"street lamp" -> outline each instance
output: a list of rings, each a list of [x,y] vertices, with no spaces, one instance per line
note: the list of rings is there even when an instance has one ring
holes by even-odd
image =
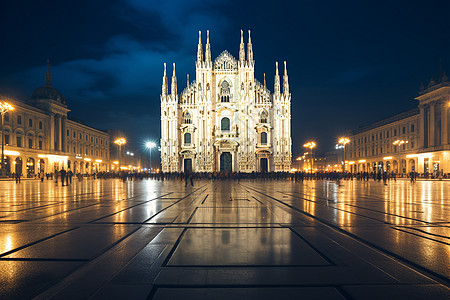
[[[338,145],[342,146],[337,148],[343,148],[343,173],[345,173],[345,152],[346,144],[350,143],[350,141],[349,139],[345,137],[341,137],[338,141]]]
[[[316,143],[312,141],[310,142],[309,142],[303,145],[303,147],[308,148],[311,150],[311,174],[313,171],[313,148],[316,147]]]
[[[124,138],[118,138],[113,142],[118,145],[119,149],[118,154],[117,158],[118,156],[119,166],[118,164],[119,170],[120,172],[120,168],[121,164],[120,165],[121,159],[120,161],[121,147],[122,145],[126,144],[126,139]]]
[[[1,126],[1,130],[2,134],[1,139],[2,146],[1,157],[1,161],[0,165],[1,165],[0,177],[4,177],[6,174],[5,166],[4,151],[4,142],[5,144],[4,137],[4,132],[3,128],[4,120],[4,115],[10,111],[14,110],[14,107],[9,104],[10,103],[4,102],[0,102]]]
[[[146,144],[146,148],[150,149],[149,150],[150,155],[149,168],[151,174],[151,156],[152,148],[156,147],[156,144],[153,142],[147,142]]]

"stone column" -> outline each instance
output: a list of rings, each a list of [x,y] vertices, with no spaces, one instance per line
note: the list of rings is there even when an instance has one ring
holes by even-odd
[[[58,150],[60,151],[64,150],[62,148],[62,139],[63,135],[62,124],[62,117],[60,114],[58,117]]]
[[[55,116],[52,112],[50,115],[50,135],[49,142],[50,144],[48,148],[50,151],[54,149],[55,147]]]
[[[424,147],[424,142],[425,134],[424,130],[425,128],[424,124],[425,120],[424,106],[423,105],[419,105],[420,116],[419,120],[417,136],[418,136],[418,149],[420,149]]]
[[[64,153],[65,152],[67,151],[66,143],[67,139],[66,127],[67,129],[67,118],[66,116],[62,116],[61,122],[62,126],[61,141],[62,146],[61,149]]]
[[[430,109],[429,128],[429,146],[431,147],[435,146],[435,103],[431,103],[430,105]]]
[[[441,144],[444,145],[448,144],[448,114],[447,109],[448,111],[448,106],[447,101],[445,101],[442,103],[441,114]]]

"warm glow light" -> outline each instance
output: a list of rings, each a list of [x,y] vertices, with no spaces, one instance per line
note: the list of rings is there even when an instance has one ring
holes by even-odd
[[[303,145],[303,147],[309,148],[312,149],[316,146],[316,143],[312,141],[310,142],[309,142]]]
[[[119,138],[115,140],[114,143],[120,146],[124,145],[125,143],[126,145],[126,139],[124,138]]]
[[[96,160],[95,161],[95,162],[100,163],[103,161],[99,159],[98,159]]]
[[[50,159],[54,159],[59,160],[57,159],[61,160],[68,159],[68,156],[53,155],[47,154],[46,157]]]
[[[411,158],[418,157],[418,154],[410,154],[406,155],[407,158]]]
[[[91,159],[89,158],[84,158],[85,161],[91,161]]]
[[[351,165],[355,163],[355,161],[351,161],[347,164]]]
[[[5,155],[18,156],[20,155],[20,153],[16,151],[6,150],[4,150],[4,153]]]
[[[346,144],[350,143],[350,139],[349,139],[346,137],[341,137],[338,142],[340,144],[345,146]]]
[[[38,157],[41,158],[45,158],[46,156],[42,154],[39,154]]]
[[[358,163],[364,163],[367,161],[364,159],[360,160],[358,160]]]
[[[118,164],[120,163],[117,161],[112,162],[117,165]]]
[[[383,160],[390,160],[394,157],[390,156],[386,156],[388,157],[383,157]]]
[[[402,140],[397,140],[393,142],[393,145],[401,145],[407,143],[408,143],[408,141]]]
[[[8,103],[6,102],[0,102],[0,112],[2,115],[8,112],[9,111],[15,110],[14,109],[14,107]]]

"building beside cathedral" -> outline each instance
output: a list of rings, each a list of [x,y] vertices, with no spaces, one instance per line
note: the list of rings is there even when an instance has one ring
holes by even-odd
[[[8,175],[15,173],[31,178],[43,173],[50,173],[63,169],[70,170],[75,174],[89,174],[109,170],[109,134],[105,132],[91,127],[72,119],[67,115],[70,111],[66,103],[66,99],[52,84],[49,63],[47,67],[44,85],[35,89],[31,97],[23,101],[11,99],[7,99],[8,103],[12,105],[15,109],[5,114],[3,128],[4,132],[5,150],[4,164]]]
[[[178,93],[177,80],[174,63],[170,94],[165,63],[161,99],[161,162],[163,172],[216,172],[276,172],[289,171],[291,167],[291,95],[289,88],[287,69],[285,61],[282,92],[277,62],[275,66],[274,92],[272,92],[266,87],[265,76],[262,84],[255,77],[255,65],[251,39],[249,30],[247,48],[245,44],[242,30],[238,61],[226,49],[213,61],[211,55],[211,48],[208,30],[204,52],[200,32],[197,55],[195,80],[188,83],[181,93]]]
[[[415,99],[417,103],[417,107],[382,120],[359,128],[350,132],[350,142],[346,147],[346,169],[355,172],[392,172],[400,174],[406,174],[413,171],[418,173],[439,175],[450,174],[450,80],[443,72],[437,80],[432,79],[426,87],[422,86],[419,94]]]

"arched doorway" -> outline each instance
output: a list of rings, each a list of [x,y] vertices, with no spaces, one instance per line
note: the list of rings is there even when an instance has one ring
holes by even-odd
[[[21,157],[17,157],[15,160],[15,172],[16,174],[20,174],[21,176],[22,172],[22,159]]]
[[[223,152],[220,157],[220,171],[223,172],[227,172],[231,173],[232,171],[232,154],[229,152]]]
[[[185,173],[190,172],[192,172],[192,160],[191,158],[188,158],[184,159],[184,171]]]
[[[394,173],[398,173],[398,162],[395,160],[394,160],[392,165],[394,166],[392,168]]]
[[[415,171],[415,161],[414,159],[410,159],[409,162],[409,170],[410,172]]]
[[[266,158],[261,158],[260,161],[260,169],[262,173],[264,173],[268,172],[268,159]]]
[[[403,159],[401,161],[401,166],[400,170],[404,175],[406,172],[406,161],[407,160]]]
[[[27,177],[30,178],[34,176],[35,170],[35,160],[31,157],[27,159]]]
[[[45,163],[43,159],[40,159],[38,163],[38,172],[41,173],[45,173]]]
[[[73,164],[73,173],[76,174],[78,173],[78,163],[76,160]]]

